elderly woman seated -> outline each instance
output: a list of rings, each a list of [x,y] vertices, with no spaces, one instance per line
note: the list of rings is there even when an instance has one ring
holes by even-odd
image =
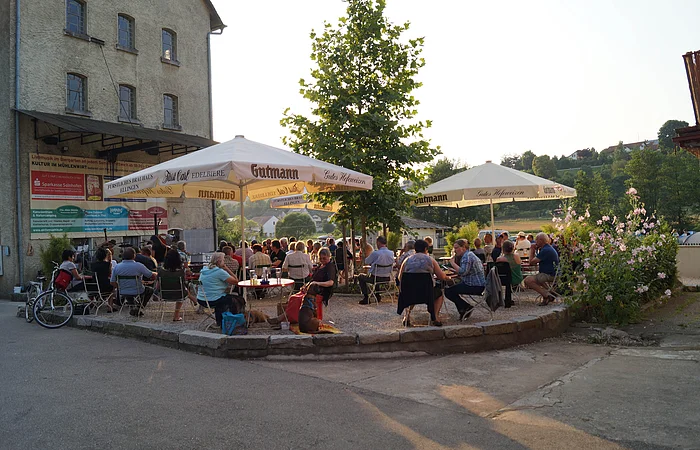
[[[299,330],[305,333],[313,333],[319,331],[321,311],[317,309],[319,306],[319,301],[326,305],[333,294],[333,289],[336,282],[337,273],[335,264],[331,259],[331,252],[326,248],[322,248],[319,252],[319,265],[307,287],[308,288],[301,303],[298,316]],[[278,328],[279,323],[288,319],[286,312],[277,317],[269,318],[268,323]],[[290,307],[293,306],[290,299]]]
[[[414,304],[427,304],[432,326],[443,326],[437,318],[443,302],[442,290],[436,285],[433,276],[439,280],[445,281],[449,279],[441,269],[438,264],[428,253],[428,245],[426,241],[419,239],[414,244],[415,253],[404,260],[399,271],[400,287],[397,314],[401,314],[405,308],[409,308],[403,320],[404,326],[410,326],[410,312]]]
[[[237,277],[231,274],[225,269],[224,254],[216,251],[212,256],[209,264],[202,269],[199,276],[199,280],[201,284],[197,294],[197,299],[200,306],[206,307],[207,303],[215,309],[215,318],[217,326],[221,326],[223,312],[231,310],[233,303],[233,295],[226,293],[229,287],[238,283]],[[232,311],[235,315],[244,311]]]

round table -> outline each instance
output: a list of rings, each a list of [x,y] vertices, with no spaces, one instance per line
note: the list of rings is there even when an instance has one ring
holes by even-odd
[[[248,301],[246,289],[252,289],[262,288],[266,289],[273,288],[282,288],[286,287],[293,286],[295,282],[293,279],[281,278],[280,282],[278,283],[276,278],[271,278],[269,284],[259,284],[260,280],[258,280],[258,284],[253,285],[250,280],[239,281],[238,284],[239,287],[243,288],[243,298]],[[250,315],[246,314],[246,323],[249,325]]]

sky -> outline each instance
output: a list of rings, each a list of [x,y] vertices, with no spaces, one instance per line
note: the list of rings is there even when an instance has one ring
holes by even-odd
[[[656,138],[659,128],[669,118],[695,123],[682,54],[700,49],[699,0],[610,0],[512,1],[488,2],[468,0],[387,0],[386,16],[393,23],[411,22],[406,38],[425,37],[423,56],[427,62],[417,77],[424,85],[415,92],[420,120],[432,120],[433,126],[424,133],[433,146],[439,146],[444,156],[473,166],[491,160],[498,163],[503,155],[531,151],[538,155],[568,155],[581,148],[595,147],[598,151],[622,141],[627,143]],[[347,4],[340,0],[260,0],[250,1],[212,0],[227,27],[221,36],[212,36],[214,138],[221,142],[239,135],[269,145],[280,146],[287,131],[279,123],[286,108],[308,116],[311,107],[299,92],[299,78],[310,79],[311,30],[320,30],[325,20],[334,24],[344,15]]]

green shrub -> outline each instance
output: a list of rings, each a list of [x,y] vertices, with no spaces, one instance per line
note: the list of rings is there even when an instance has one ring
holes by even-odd
[[[554,219],[558,233],[555,242],[559,250],[563,285],[568,284],[571,294],[569,301],[577,318],[581,320],[621,324],[637,322],[641,319],[641,307],[644,303],[658,299],[661,295],[669,296],[677,276],[676,257],[678,246],[669,226],[662,220],[647,214],[634,189],[630,188],[628,194],[632,210],[623,218],[604,216],[594,224],[590,223],[587,212],[580,216],[570,207],[564,219]]]
[[[401,244],[402,239],[402,235],[401,233],[393,232],[389,232],[387,235],[387,246],[390,250],[394,251],[398,250]]]
[[[445,247],[445,249],[449,255],[453,248],[455,241],[459,239],[468,239],[471,244],[478,235],[479,229],[479,225],[477,221],[472,221],[465,225],[462,225],[457,231],[448,233],[445,236],[447,244]]]
[[[62,237],[58,237],[50,235],[48,246],[44,247],[43,244],[40,248],[40,259],[44,275],[49,278],[54,268],[54,262],[60,264],[62,261],[62,254],[64,250],[71,248],[70,240],[65,233]]]

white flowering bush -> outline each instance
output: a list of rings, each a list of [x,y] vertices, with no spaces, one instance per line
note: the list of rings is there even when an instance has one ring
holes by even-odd
[[[568,207],[566,218],[553,218],[556,235],[554,242],[560,253],[563,284],[569,286],[568,298],[574,312],[580,320],[623,324],[640,321],[641,305],[664,295],[669,297],[677,275],[676,266],[677,242],[666,223],[652,214],[647,213],[634,188],[630,188],[627,193],[632,208],[626,217],[605,216],[593,222],[587,212],[580,214]]]

